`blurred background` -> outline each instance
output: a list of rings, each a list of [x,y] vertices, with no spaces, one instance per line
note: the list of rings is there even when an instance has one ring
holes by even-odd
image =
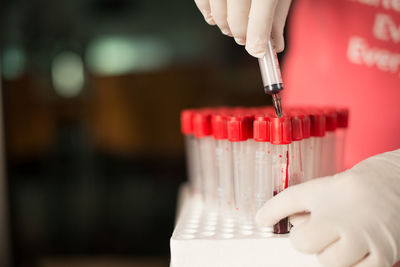
[[[1,266],[75,267],[104,266],[127,266],[156,267],[169,265],[169,239],[173,231],[176,201],[179,185],[186,180],[183,141],[180,131],[179,113],[183,108],[222,105],[236,105],[249,106],[270,104],[270,99],[264,95],[257,62],[230,38],[222,35],[217,28],[207,26],[192,0],[65,0],[61,1],[31,0],[2,0],[0,4],[0,34],[2,117],[4,121],[4,166],[0,169],[5,173],[6,183],[0,187],[1,208],[0,245],[9,249],[0,253],[4,261]]]

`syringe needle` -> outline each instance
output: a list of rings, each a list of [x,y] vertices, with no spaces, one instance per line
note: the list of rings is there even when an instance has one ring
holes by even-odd
[[[278,93],[274,93],[276,94],[272,94],[273,105],[275,110],[275,112],[278,118],[281,118],[282,116],[282,110],[280,94]]]

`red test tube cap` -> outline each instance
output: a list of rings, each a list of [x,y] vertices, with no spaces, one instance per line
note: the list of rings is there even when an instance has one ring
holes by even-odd
[[[337,126],[339,128],[346,128],[348,127],[349,115],[349,110],[345,108],[340,108],[342,109],[338,109],[337,112],[338,117]]]
[[[181,132],[186,135],[192,134],[193,132],[193,119],[195,112],[195,110],[189,109],[182,111],[180,116],[181,120]]]
[[[270,118],[270,142],[275,145],[290,144],[292,141],[292,128],[291,119],[290,117],[286,117],[280,118],[272,117],[274,118]]]
[[[253,124],[253,132],[254,140],[258,142],[266,142],[270,141],[270,125],[269,118],[266,116],[260,115],[256,115]]]
[[[328,109],[324,111],[326,118],[326,131],[335,131],[337,127],[337,121],[338,123],[337,116],[337,112],[333,109]]]
[[[291,108],[289,112],[289,113],[292,117],[296,117],[300,119],[301,123],[301,131],[302,139],[306,139],[310,137],[311,135],[311,124],[309,115],[306,112],[299,108]],[[294,140],[300,138],[298,137],[293,137]],[[293,126],[291,127],[297,127],[295,126],[291,125]]]
[[[326,119],[325,115],[321,112],[316,111],[312,111],[311,115],[310,113],[311,129],[311,136],[316,137],[321,137],[325,136],[326,130]]]
[[[292,140],[295,141],[299,141],[303,139],[303,130],[302,119],[298,116],[294,116],[291,118],[292,128]]]
[[[305,139],[310,138],[311,134],[311,121],[309,116],[307,115],[305,115],[300,118],[302,118],[302,122],[303,138]]]
[[[213,135],[215,139],[220,140],[226,139],[228,138],[227,121],[227,116],[220,114],[213,114],[211,120],[212,129]]]
[[[195,113],[193,119],[193,128],[194,136],[197,138],[201,138],[209,136],[212,134],[211,119],[211,114],[207,111],[202,110]]]
[[[246,141],[247,139],[252,138],[252,121],[250,117],[248,116],[244,116],[238,115],[236,116],[229,116],[227,121],[228,139],[229,141],[234,142]]]

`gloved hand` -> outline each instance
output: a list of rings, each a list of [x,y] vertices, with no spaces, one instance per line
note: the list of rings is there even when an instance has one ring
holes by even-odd
[[[283,32],[285,23],[291,0],[194,0],[202,13],[206,21],[211,25],[217,24],[224,34],[234,37],[236,42],[241,45],[246,45],[246,50],[253,56],[261,58],[267,50],[267,43],[271,35],[277,52],[281,52],[284,48]]]
[[[366,159],[349,170],[331,177],[316,179],[306,183],[290,187],[268,201],[258,213],[256,219],[257,223],[263,226],[271,226],[284,217],[305,212],[310,212],[310,217],[293,228],[290,234],[290,238],[294,247],[303,253],[316,253],[320,262],[323,266],[390,267],[400,258],[400,149]]]

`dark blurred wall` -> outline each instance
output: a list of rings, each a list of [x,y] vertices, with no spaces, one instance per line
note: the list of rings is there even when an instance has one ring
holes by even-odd
[[[182,137],[180,133],[179,114],[183,108],[223,105],[265,105],[271,102],[263,93],[256,60],[247,55],[244,49],[206,24],[192,1],[180,0],[169,1],[155,0],[128,1],[124,0],[71,0],[67,1],[20,0],[0,2],[0,41],[3,70],[3,87],[7,173],[11,215],[13,254],[16,266],[41,266],[43,258],[60,255],[109,255],[169,257],[169,238],[173,229],[175,207],[178,187],[186,179]],[[59,93],[55,79],[55,58],[65,51],[74,53],[70,63],[77,57],[82,59],[84,81],[80,92],[72,96],[66,96]],[[118,69],[125,61],[124,57],[115,60],[111,56],[105,57],[109,50],[96,54],[90,50],[94,41],[101,37],[117,36],[117,40],[129,40],[140,49],[132,55],[142,59],[120,73],[108,73],[95,70]],[[93,53],[103,65],[98,68],[90,60]],[[154,54],[167,55],[162,64],[157,63]],[[73,69],[66,72],[66,82],[73,79]],[[152,60],[159,65],[149,65]],[[160,53],[161,48],[169,52]]]

